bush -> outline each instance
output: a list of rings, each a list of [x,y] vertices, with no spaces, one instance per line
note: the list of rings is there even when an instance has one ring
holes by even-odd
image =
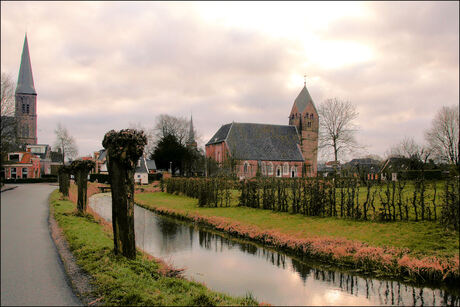
[[[437,180],[446,179],[447,175],[440,170],[426,170],[422,172],[421,170],[407,170],[403,171],[400,171],[398,175],[400,180],[413,180],[420,179],[423,173],[423,178],[427,180]]]
[[[97,182],[102,183],[110,183],[110,178],[108,174],[90,174],[90,177],[89,181],[91,182],[95,182],[97,179]]]
[[[161,180],[163,178],[163,174],[161,173],[157,173],[153,174],[148,174],[148,180],[149,182]]]

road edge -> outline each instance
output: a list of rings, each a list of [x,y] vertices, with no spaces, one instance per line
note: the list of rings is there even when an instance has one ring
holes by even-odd
[[[76,262],[76,260],[70,249],[69,245],[62,231],[54,217],[54,209],[48,199],[49,210],[48,223],[50,234],[64,268],[66,279],[70,285],[74,293],[83,305],[90,306],[96,306],[103,305],[102,297],[98,297],[94,286],[92,286],[92,282],[93,278],[80,267]]]

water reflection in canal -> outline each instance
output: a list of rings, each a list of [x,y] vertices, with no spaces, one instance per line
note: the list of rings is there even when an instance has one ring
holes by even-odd
[[[358,277],[342,272],[322,270],[284,254],[249,243],[233,240],[191,224],[179,222],[173,219],[157,215],[136,205],[135,210],[135,228],[136,244],[145,251],[172,263],[175,267],[186,268],[184,275],[189,279],[205,283],[209,288],[234,295],[243,296],[250,291],[260,302],[267,302],[274,305],[408,305],[430,306],[459,305],[459,298],[443,290],[409,286],[399,282]],[[91,197],[89,204],[92,209],[107,220],[111,220],[111,195],[99,194]]]

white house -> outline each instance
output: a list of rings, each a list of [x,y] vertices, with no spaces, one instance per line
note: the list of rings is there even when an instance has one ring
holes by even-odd
[[[136,169],[135,170],[134,179],[135,183],[142,184],[148,184],[148,170],[147,163],[145,157],[142,156],[139,160],[138,160]]]

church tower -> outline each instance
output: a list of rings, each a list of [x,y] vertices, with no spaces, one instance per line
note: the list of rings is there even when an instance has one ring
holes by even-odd
[[[27,36],[26,34],[24,42],[18,78],[17,86],[15,92],[15,114],[18,126],[17,129],[18,143],[23,145],[28,144],[37,144],[37,94],[35,90],[30,59]]]
[[[319,127],[319,116],[313,101],[306,87],[306,81],[303,88],[295,100],[289,117],[289,125],[296,126],[300,137],[300,144],[302,153],[306,166],[306,176],[316,176],[317,172],[318,135]]]
[[[189,131],[189,133],[188,138],[186,142],[186,146],[190,148],[197,148],[197,143],[195,139],[193,123],[192,115],[191,117]]]

